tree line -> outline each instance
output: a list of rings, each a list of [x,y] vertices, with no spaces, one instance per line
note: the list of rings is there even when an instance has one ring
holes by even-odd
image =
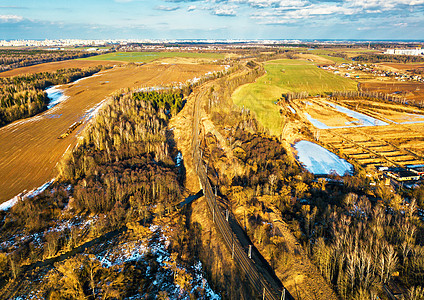
[[[105,68],[101,66],[82,69],[78,68],[62,69],[52,72],[46,72],[10,77],[0,78],[0,126],[3,126],[16,120],[33,116],[45,110],[50,100],[44,90],[46,88],[53,85],[66,84],[80,78],[92,75]]]
[[[420,56],[404,55],[398,55],[378,54],[362,54],[351,59],[355,60],[353,61],[366,62],[373,63],[386,62],[401,63],[405,63],[424,62],[424,57]]]
[[[171,113],[167,111],[167,106],[175,114],[182,108],[183,95],[176,91],[163,93],[149,92],[128,93],[116,96],[102,109],[90,125],[84,130],[78,147],[64,158],[59,165],[59,178],[53,186],[36,197],[19,201],[7,212],[1,212],[0,231],[1,241],[14,241],[18,235],[26,238],[16,240],[11,246],[0,244],[0,281],[18,278],[24,263],[28,264],[44,258],[54,256],[60,251],[72,249],[91,237],[96,237],[106,232],[120,228],[129,222],[139,222],[147,225],[154,215],[162,215],[173,210],[176,203],[181,200],[182,180],[179,169],[174,162],[177,153],[171,144],[172,136],[167,126]],[[99,219],[87,228],[75,226],[56,231],[50,229],[66,219],[75,223],[75,215],[85,218],[94,214]]]
[[[73,59],[88,57],[96,54],[94,53],[78,51],[58,51],[36,50],[28,50],[8,49],[0,50],[0,72],[22,67],[34,65],[49,62],[59,61]]]

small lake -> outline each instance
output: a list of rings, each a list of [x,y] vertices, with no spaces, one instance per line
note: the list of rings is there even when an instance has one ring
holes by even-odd
[[[340,158],[340,157],[319,145],[312,142],[306,141],[298,141],[294,146],[297,152],[297,160],[310,172],[317,175],[328,175],[334,172],[342,176],[346,173],[353,173],[353,166],[345,160]]]

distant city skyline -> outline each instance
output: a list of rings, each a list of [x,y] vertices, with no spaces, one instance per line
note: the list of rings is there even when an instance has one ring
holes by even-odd
[[[223,39],[342,39],[365,40],[424,40],[424,0],[329,0],[325,1],[313,0],[157,0],[153,1],[137,0],[75,0],[71,1],[55,0],[2,0],[0,4],[0,39]]]

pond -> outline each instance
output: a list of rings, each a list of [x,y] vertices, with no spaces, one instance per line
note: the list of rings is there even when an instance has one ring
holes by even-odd
[[[297,160],[310,172],[317,175],[328,175],[334,173],[334,172],[342,176],[346,173],[353,174],[353,166],[345,160],[340,158],[335,154],[324,148],[319,145],[312,142],[302,140],[293,145],[297,152]]]

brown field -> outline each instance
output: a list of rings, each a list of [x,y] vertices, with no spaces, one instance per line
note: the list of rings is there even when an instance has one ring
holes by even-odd
[[[320,132],[320,141],[326,145],[331,149],[337,151],[350,159],[355,161],[364,167],[391,166],[404,166],[410,164],[424,164],[424,124],[408,124],[406,125],[395,125],[371,127],[322,130]]]
[[[363,91],[374,92],[380,92],[388,94],[397,93],[402,96],[409,100],[420,103],[424,100],[424,83],[416,82],[404,82],[394,81],[369,81],[361,82],[361,88]]]
[[[43,72],[52,72],[56,71],[60,69],[75,68],[85,68],[92,67],[100,65],[108,66],[112,66],[117,64],[116,62],[106,61],[99,61],[91,60],[93,61],[73,60],[69,60],[65,61],[53,62],[46,63],[25,67],[15,69],[3,72],[0,73],[0,77],[7,77],[27,74],[31,74]]]
[[[400,63],[378,63],[377,65],[381,66],[383,69],[386,68],[390,70],[398,70],[400,71],[409,70],[424,69],[424,63],[404,63],[406,64]]]
[[[333,61],[320,56],[312,54],[298,54],[295,56],[301,59],[310,61],[317,65],[333,65],[336,63]]]
[[[171,84],[175,82],[184,82],[189,79],[200,76],[210,71],[216,71],[224,68],[216,65],[179,65],[147,64],[140,66],[128,65],[101,72],[98,77],[90,77],[76,83],[63,86],[64,92],[69,98],[48,111],[31,118],[21,120],[0,128],[0,179],[0,204],[25,190],[30,190],[41,185],[55,177],[57,173],[55,167],[67,148],[72,148],[77,142],[76,136],[87,121],[83,119],[87,111],[116,91],[125,88]],[[58,139],[73,123],[82,119],[85,123],[64,139]]]

